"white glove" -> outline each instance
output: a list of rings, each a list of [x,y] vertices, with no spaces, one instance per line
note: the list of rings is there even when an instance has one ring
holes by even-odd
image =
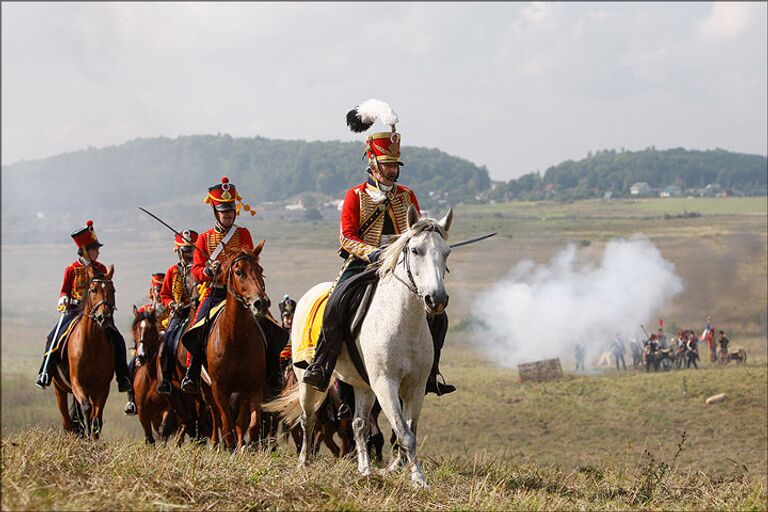
[[[65,296],[61,296],[58,302],[57,307],[58,311],[62,312],[66,310],[70,300],[68,296],[64,295]]]

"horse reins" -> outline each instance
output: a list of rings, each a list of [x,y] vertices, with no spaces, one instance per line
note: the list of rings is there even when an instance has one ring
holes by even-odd
[[[422,299],[425,297],[420,293],[416,284],[411,270],[409,254],[409,243],[411,239],[409,238],[402,251],[403,253],[403,259],[402,261],[406,269],[406,271],[409,282],[405,281],[394,272],[391,273],[395,278],[408,288],[408,290],[415,294],[418,298]],[[441,233],[436,226],[429,226],[424,228],[422,232],[428,231]]]
[[[226,288],[228,293],[235,297],[236,300],[246,309],[250,310],[250,304],[248,300],[243,296],[234,292],[230,286],[230,283],[232,279],[232,275],[235,264],[250,257],[254,256],[250,254],[240,254],[232,260],[228,270],[226,284]]]
[[[90,288],[91,284],[96,283],[108,283],[113,284],[112,280],[108,279],[94,278],[89,283],[85,293],[85,301],[91,313],[83,315],[96,321],[95,314],[99,307],[105,305],[110,306],[109,316],[111,317],[117,309],[117,308],[108,302],[108,300],[102,300],[94,306],[91,303],[91,299]]]

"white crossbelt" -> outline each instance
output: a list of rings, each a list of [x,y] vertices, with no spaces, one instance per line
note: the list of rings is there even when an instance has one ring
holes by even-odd
[[[239,227],[233,224],[229,230],[222,239],[217,246],[214,251],[210,256],[209,259],[210,262],[214,262],[218,257],[221,253],[224,248],[229,242]]]

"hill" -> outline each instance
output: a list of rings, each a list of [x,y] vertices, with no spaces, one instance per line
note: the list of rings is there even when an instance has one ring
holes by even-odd
[[[577,161],[569,160],[548,168],[543,175],[539,173],[529,173],[517,179],[495,186],[490,197],[499,200],[523,199],[530,200],[553,199],[580,199],[601,197],[609,191],[613,197],[625,197],[630,195],[630,188],[633,184],[645,182],[657,193],[666,187],[674,186],[683,194],[697,195],[726,191],[740,195],[765,195],[768,188],[768,160],[765,156],[730,152],[721,149],[702,151],[679,148],[666,150],[648,149],[638,152],[609,150],[603,150]]]
[[[285,200],[304,193],[318,193],[337,198],[343,197],[343,190],[364,179],[363,142],[310,142],[295,140],[270,140],[262,137],[234,138],[228,135],[194,135],[171,139],[163,137],[137,139],[120,145],[63,154],[42,160],[19,162],[2,168],[3,213],[22,211],[55,215],[63,213],[94,215],[94,207],[104,209],[134,209],[138,202],[149,205],[190,195],[198,197],[221,176],[227,175],[237,184],[246,201],[264,202]],[[486,190],[490,183],[487,169],[435,149],[408,147],[403,150],[404,167],[401,183],[419,190],[427,206],[432,198],[442,198],[454,204],[475,196],[476,191]]]

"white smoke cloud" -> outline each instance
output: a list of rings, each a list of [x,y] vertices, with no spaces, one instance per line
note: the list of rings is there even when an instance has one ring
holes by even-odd
[[[473,318],[478,321],[471,338],[482,354],[497,364],[510,367],[522,362],[557,356],[572,356],[575,342],[585,343],[589,353],[601,352],[617,333],[627,336],[634,335],[642,324],[652,321],[654,313],[663,309],[674,296],[684,290],[683,281],[676,275],[674,267],[646,237],[637,235],[629,239],[616,239],[608,242],[598,264],[587,261],[585,253],[571,244],[545,265],[537,265],[531,261],[524,261],[515,266],[504,280],[479,296],[473,307]]]

